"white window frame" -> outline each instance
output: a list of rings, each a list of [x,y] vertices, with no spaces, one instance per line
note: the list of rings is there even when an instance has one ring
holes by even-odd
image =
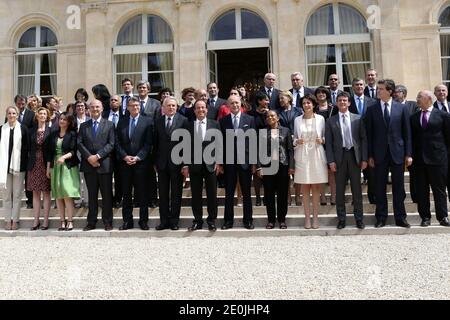
[[[57,68],[55,73],[41,74],[41,60],[42,54],[57,54],[56,46],[44,47],[40,47],[41,33],[41,27],[46,27],[54,33],[50,28],[44,25],[36,25],[28,28],[22,34],[19,38],[16,46],[15,61],[14,67],[15,81],[15,92],[17,92],[19,87],[19,77],[34,76],[34,92],[36,95],[40,95],[40,78],[43,76],[56,76],[56,84],[58,83]],[[34,55],[35,59],[34,74],[19,75],[19,62],[17,56],[23,56],[25,55]],[[19,48],[20,40],[27,30],[36,28],[35,47],[29,48]],[[52,92],[52,95],[56,95],[56,92]],[[47,97],[46,95],[41,97]],[[58,88],[56,86],[55,90]]]
[[[443,27],[445,28],[441,28],[440,31],[439,35],[442,36],[440,35],[450,36],[450,27]],[[450,85],[450,75],[449,78],[445,79],[446,75],[444,74],[444,70],[442,70],[442,82],[445,84]],[[441,56],[441,69],[442,67],[442,60],[447,59],[450,61],[450,56]]]
[[[148,53],[172,53],[174,56],[174,43],[163,43],[151,44],[147,43],[148,35],[148,14],[141,14],[142,24],[142,35],[141,44],[137,45],[116,45],[112,48],[113,60],[113,91],[117,92],[118,87],[117,80],[117,76],[124,75],[141,75],[141,80],[148,81],[148,74],[152,74],[173,73],[174,85],[175,83],[175,72],[174,68],[172,70],[149,71],[148,68]],[[118,73],[116,68],[117,64],[117,55],[123,55],[127,54],[141,54],[141,72],[124,72]],[[157,93],[150,93],[151,97],[157,95]],[[172,35],[172,42],[173,40],[173,33],[171,29]],[[174,67],[174,61],[173,62],[172,67]]]
[[[307,84],[309,81],[309,66],[320,65],[336,65],[336,73],[341,81],[338,87],[341,91],[345,88],[350,88],[351,84],[344,85],[343,80],[343,66],[347,64],[365,64],[369,63],[371,68],[373,68],[373,45],[370,32],[363,34],[340,34],[339,2],[332,3],[333,11],[334,28],[335,34],[331,35],[305,36],[305,46],[322,45],[335,45],[336,62],[332,63],[324,63],[308,64],[308,59],[307,50],[305,50],[306,68],[305,72]],[[369,43],[370,61],[360,61],[347,63],[342,62],[342,45],[347,44],[359,44],[362,43]],[[352,7],[356,11],[358,10]],[[329,85],[325,84],[323,85],[327,86]]]

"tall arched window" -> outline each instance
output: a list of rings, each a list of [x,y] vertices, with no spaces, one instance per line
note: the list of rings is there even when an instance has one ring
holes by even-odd
[[[56,95],[57,79],[56,49],[57,39],[54,33],[47,27],[38,25],[30,28],[22,34],[18,43],[16,54],[17,93],[28,95],[35,93],[42,96]]]
[[[115,91],[120,91],[122,78],[130,78],[135,84],[140,80],[148,80],[152,88],[151,94],[156,95],[162,88],[167,87],[173,88],[174,82],[173,77],[174,73],[173,58],[173,38],[170,26],[159,16],[143,14],[136,16],[131,19],[121,28],[117,38],[116,46],[113,49],[115,64],[114,74],[115,80],[114,87]]]
[[[313,13],[308,22],[305,41],[306,45],[307,73],[308,86],[315,87],[327,84],[328,76],[333,73],[337,74],[341,80],[341,89],[350,90],[351,84],[354,77],[364,77],[366,69],[370,68],[371,64],[371,39],[369,31],[367,27],[365,18],[355,9],[348,5],[340,3],[331,3],[323,6]]]
[[[246,85],[246,87],[250,92],[260,84],[265,73],[271,70],[270,40],[269,29],[265,21],[256,13],[250,10],[243,8],[234,8],[218,16],[213,23],[209,31],[208,40],[206,44],[208,65],[209,69],[208,80],[213,82],[217,82],[221,88],[221,93],[225,98],[230,88],[238,84]]]
[[[441,25],[440,33],[441,53],[442,72],[443,78],[443,83],[450,87],[450,5],[444,9],[439,18],[439,22]]]

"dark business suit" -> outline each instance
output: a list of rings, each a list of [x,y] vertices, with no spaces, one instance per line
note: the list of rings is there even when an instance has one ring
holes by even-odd
[[[225,104],[227,104],[227,101],[216,96],[214,104],[212,102],[210,97],[207,102],[208,106],[207,119],[216,120],[217,120],[218,115],[220,107]]]
[[[392,185],[394,217],[397,222],[406,218],[406,212],[404,202],[406,196],[404,188],[404,167],[405,157],[412,157],[411,132],[408,110],[402,104],[398,103],[391,99],[392,103],[391,107],[389,123],[385,123],[381,103],[384,105],[382,101],[374,105],[367,110],[365,119],[368,139],[368,150],[369,158],[373,158],[375,163],[374,169],[376,182],[376,210],[375,215],[378,221],[386,221],[388,212],[386,188],[389,170],[391,171],[392,179]]]
[[[413,161],[413,164],[407,168],[409,172],[409,178],[410,194],[411,198],[414,203],[417,203],[416,178],[415,180],[415,161]],[[419,111],[419,107],[415,101],[404,101],[406,102],[402,103],[406,109],[407,109],[410,116],[411,116],[418,111]]]
[[[373,90],[373,95],[372,97],[372,92],[369,88],[369,86],[366,86],[364,90],[364,95],[368,97],[373,99],[377,99],[377,88],[376,86],[374,92]]]
[[[159,204],[160,220],[161,226],[165,228],[173,227],[177,227],[179,221],[181,205],[183,176],[181,172],[182,164],[173,164],[171,154],[172,150],[178,143],[178,141],[171,141],[172,134],[175,130],[187,127],[188,120],[177,112],[172,118],[172,123],[170,129],[166,131],[166,116],[160,117],[155,126],[155,142],[153,152],[155,156],[155,163],[158,173]]]
[[[126,117],[120,120],[116,129],[115,141],[116,155],[120,160],[123,195],[123,204],[122,211],[124,223],[133,228],[133,215],[132,188],[134,187],[135,191],[135,195],[140,206],[139,223],[145,225],[148,221],[148,208],[145,200],[146,192],[146,174],[148,170],[149,162],[148,156],[151,150],[153,140],[152,133],[152,121],[147,117],[143,116],[139,116],[135,130],[131,138],[129,133],[130,125],[130,118]],[[123,159],[127,156],[138,156],[140,160],[136,164],[129,166]]]
[[[205,181],[205,186],[207,199],[208,223],[213,223],[217,217],[217,181],[215,169],[215,162],[206,164],[202,156],[200,161],[196,161],[195,157],[201,154],[202,155],[206,147],[215,141],[213,138],[212,142],[205,134],[205,140],[202,142],[198,141],[199,148],[195,149],[195,145],[194,141],[198,138],[197,131],[197,125],[195,121],[187,123],[187,130],[189,131],[191,138],[191,161],[189,165],[189,172],[192,196],[192,209],[194,217],[194,223],[203,224],[202,199],[203,181]],[[206,124],[206,131],[213,129],[220,130],[219,124],[216,121],[207,119]],[[221,148],[222,147],[216,144],[216,149]],[[222,140],[214,142],[217,143],[222,143]]]
[[[339,89],[338,90],[337,89],[334,97],[335,101],[333,103],[333,92],[330,88],[329,91],[330,89],[330,94],[331,98],[330,99],[330,103],[335,106],[337,106],[337,97],[340,93],[344,92],[343,91]]]
[[[271,90],[271,94],[269,98],[270,99],[269,108],[271,110],[277,110],[281,108],[279,100],[279,94],[280,90],[275,88],[272,88]],[[258,91],[261,92],[262,92],[269,96],[264,86],[261,86]],[[256,99],[253,103],[253,109],[256,109],[257,105]]]
[[[433,105],[433,107],[438,109],[447,113],[450,111],[450,103],[448,100],[447,103],[447,110],[444,109],[441,103],[438,103],[438,101],[435,101]],[[449,200],[450,200],[450,175],[449,173],[447,180],[447,192]],[[448,156],[449,161],[448,165],[450,169],[450,149],[449,151],[449,158]]]
[[[274,152],[278,152],[277,160],[272,160],[267,164],[262,164],[260,157],[258,164],[262,171],[262,176],[264,187],[264,196],[268,219],[268,223],[275,223],[276,219],[280,223],[285,222],[285,218],[288,210],[288,205],[286,200],[288,195],[289,181],[289,169],[294,169],[294,152],[291,131],[287,128],[279,125],[278,132],[278,141],[279,145],[278,150],[274,150]],[[267,139],[267,149],[269,156],[271,153],[271,146],[272,142],[271,135],[271,129],[266,129]],[[278,161],[278,169],[275,174],[264,174],[266,168],[275,165]],[[258,138],[262,138],[261,133]],[[275,202],[275,194],[277,198]]]
[[[96,133],[94,133],[93,126],[94,120],[91,119],[81,124],[77,139],[78,149],[81,154],[81,162],[80,171],[84,173],[88,190],[88,194],[89,210],[87,218],[87,224],[93,226],[97,223],[98,205],[98,191],[100,190],[102,198],[102,220],[105,226],[112,225],[113,216],[112,207],[113,203],[112,188],[112,183],[113,161],[111,155],[114,150],[115,138],[115,129],[113,123],[100,117]],[[86,160],[92,155],[97,155],[101,158],[98,160],[100,167],[94,167]]]
[[[367,181],[367,190],[369,202],[372,204],[375,204],[375,195],[376,189],[375,182],[374,169],[368,166],[363,172],[364,180]],[[350,101],[349,111],[355,114],[359,114],[363,119],[365,118],[367,109],[373,105],[377,104],[377,100],[371,98],[364,95],[362,96],[363,100],[362,105],[362,112],[360,113],[358,109],[357,105],[355,101],[355,95],[352,95]]]
[[[24,110],[24,114],[21,120],[20,113],[19,114],[18,120],[21,124],[21,125],[26,127],[27,128],[29,133],[30,133],[34,130],[34,126],[38,124],[35,120],[35,113],[31,110],[25,106]],[[27,199],[27,205],[32,205],[33,201],[33,194],[31,191],[25,190],[25,192]],[[27,180],[27,175],[26,173],[25,180],[26,182]],[[5,121],[6,123],[6,118]]]
[[[132,97],[137,97],[138,99],[138,96],[131,94],[129,96],[123,95],[121,95],[121,105],[119,109],[120,115],[123,116],[128,117],[130,114],[127,108],[127,100],[128,100]],[[126,98],[129,97],[128,99]],[[106,107],[105,110],[106,112]]]
[[[226,145],[227,134],[226,133],[227,130],[234,130],[233,123],[233,119],[234,115],[232,113],[224,117],[220,122],[220,126],[222,131],[224,142],[223,140],[225,163],[224,167],[225,183],[225,190],[226,194],[225,199],[224,225],[232,226],[234,221],[234,195],[238,176],[243,198],[243,210],[244,214],[243,219],[244,225],[252,224],[253,219],[252,216],[251,185],[252,168],[251,165],[257,163],[251,163],[249,158],[250,142],[247,138],[245,142],[244,150],[237,150],[236,136],[234,134],[229,137],[234,137],[234,150],[227,150]],[[254,118],[244,113],[240,113],[239,129],[241,129],[245,132],[250,129],[256,129],[255,126]],[[240,164],[237,162],[238,154],[245,157],[244,163]]]
[[[290,130],[291,134],[293,134],[294,130],[294,124],[295,118],[303,114],[303,110],[300,108],[294,107],[290,107],[292,108],[288,111],[282,108],[278,110],[277,111],[279,118],[280,127],[281,126],[287,128]]]
[[[303,110],[302,108],[302,104],[303,98],[305,96],[309,94],[315,95],[314,94],[314,90],[308,87],[302,87],[304,88],[303,92],[303,96],[302,98],[301,96],[300,100],[296,100],[296,105],[294,106],[300,109]],[[288,90],[294,95],[294,88],[292,88]],[[295,94],[297,94],[296,92]]]
[[[448,153],[450,149],[450,115],[434,107],[428,115],[428,124],[424,129],[421,123],[423,113],[420,110],[411,116],[411,127],[413,143],[413,156],[415,168],[418,208],[419,213],[422,219],[431,219],[429,189],[431,185],[435,204],[436,219],[440,221],[448,216],[446,193],[445,191],[447,182],[448,170]]]
[[[340,113],[331,117],[326,123],[326,130],[325,134],[327,161],[328,164],[335,163],[337,170],[335,174],[336,178],[336,208],[338,219],[344,222],[346,217],[345,198],[345,190],[348,180],[350,179],[354,210],[355,221],[362,221],[363,217],[363,209],[362,192],[360,180],[361,172],[361,162],[368,160],[367,139],[365,125],[361,116],[348,112],[350,119],[346,119],[350,122],[351,136],[353,147],[349,150],[344,149],[344,137],[342,134],[342,127],[340,121],[342,114]]]

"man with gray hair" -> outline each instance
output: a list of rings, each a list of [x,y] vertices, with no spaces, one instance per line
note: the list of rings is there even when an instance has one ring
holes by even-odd
[[[446,112],[449,113],[450,111],[448,100],[448,90],[447,86],[443,84],[438,84],[434,89],[434,96],[435,94],[437,100],[435,101],[434,106],[434,107]]]
[[[310,88],[304,86],[304,79],[303,75],[299,72],[295,72],[291,74],[291,79],[292,87],[289,91],[292,93],[293,97],[293,106],[294,106],[302,110],[302,101],[304,96],[308,94],[310,94],[314,95],[314,90]]]
[[[433,107],[433,94],[429,91],[425,90],[418,93],[417,100],[421,112],[416,112],[411,118],[411,127],[413,146],[413,154],[416,170],[418,209],[420,215],[422,219],[421,226],[424,227],[430,226],[431,215],[430,206],[429,190],[431,186],[435,203],[436,218],[442,226],[450,227],[445,189],[447,184],[448,166],[448,152],[450,149],[450,114]]]
[[[264,77],[264,86],[260,86],[259,92],[263,92],[264,93],[268,96],[270,101],[269,108],[272,110],[276,110],[280,109],[279,94],[279,90],[274,87],[275,85],[276,79],[276,75],[272,73],[266,73]],[[253,108],[256,109],[257,105],[256,101],[257,100],[253,101]]]

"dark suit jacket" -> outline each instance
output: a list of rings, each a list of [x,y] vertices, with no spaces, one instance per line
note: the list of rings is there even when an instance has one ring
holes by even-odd
[[[395,164],[403,164],[406,156],[412,157],[411,129],[408,110],[403,105],[392,100],[390,119],[390,123],[387,128],[385,124],[380,101],[378,100],[373,106],[367,109],[365,118],[368,140],[368,150],[369,158],[374,158],[376,164],[385,162],[388,149]]]
[[[195,125],[195,121],[191,121],[193,122],[188,122],[186,128],[189,132],[191,137],[191,161],[189,165],[189,172],[200,172],[202,168],[203,164],[204,164],[209,172],[214,172],[215,162],[212,164],[206,164],[203,159],[202,164],[196,164],[194,161],[195,150],[194,149]],[[206,130],[215,129],[220,131],[220,127],[218,122],[214,120],[207,119],[206,126]],[[202,146],[202,155],[205,148],[209,145],[214,142],[214,138],[210,141],[203,141]],[[220,146],[216,144],[216,149],[221,146],[222,141],[218,141],[220,144]]]
[[[416,102],[414,101],[406,101],[404,105],[405,107],[408,111],[410,116],[419,111],[419,108]]]
[[[225,157],[224,161],[227,165],[227,153],[228,151],[226,147],[226,141],[227,137],[226,130],[234,130],[232,119],[233,114],[229,114],[220,121],[220,125],[223,137],[224,157]],[[257,164],[257,158],[254,163],[250,163],[249,153],[250,149],[250,143],[251,143],[250,139],[246,139],[245,144],[245,150],[236,150],[238,146],[234,146],[233,159],[237,159],[237,153],[244,153],[245,159],[244,163],[240,164],[243,170],[247,170],[251,164]],[[245,132],[250,129],[256,130],[254,118],[244,113],[240,114],[239,128]]]
[[[372,105],[376,104],[377,102],[377,100],[376,100],[364,95],[363,106],[363,111],[361,116],[364,117],[368,108]],[[355,114],[359,114],[357,106],[355,101],[355,97],[353,94],[350,99],[350,103],[349,110],[350,112]]]
[[[325,137],[327,161],[329,164],[335,162],[339,168],[342,161],[343,155],[343,139],[340,122],[340,113],[330,117],[326,124],[326,128]],[[358,165],[363,161],[368,161],[368,149],[365,125],[360,115],[350,113],[351,129],[355,158]]]
[[[280,108],[281,108],[279,100],[279,90],[275,88],[272,88],[271,96],[270,100],[269,109],[272,110],[277,110]],[[258,91],[267,94],[267,93],[264,86],[261,86]],[[253,110],[255,110],[257,105],[256,100],[254,100],[252,106],[253,104]]]
[[[411,116],[411,127],[413,142],[413,158],[415,163],[438,166],[447,165],[448,163],[448,152],[450,149],[450,114],[442,111],[436,108],[433,108],[429,117],[426,129],[423,129],[419,119],[422,117],[422,112],[418,111]]]
[[[80,171],[88,173],[95,172],[101,174],[112,173],[113,169],[111,154],[114,150],[115,136],[114,124],[107,120],[100,118],[100,122],[98,125],[96,137],[94,139],[92,130],[93,126],[93,120],[91,119],[81,124],[77,139],[78,149],[81,154],[81,162]],[[87,160],[88,157],[97,154],[100,156],[100,167],[96,168],[92,167]]]
[[[364,95],[370,98],[373,98],[370,95],[369,88],[367,85],[364,90]],[[376,87],[375,93],[374,91],[375,97],[372,99],[377,99],[377,90],[378,88]]]
[[[295,118],[303,114],[303,110],[299,108],[295,107],[292,107],[290,111],[286,112],[282,108],[278,110],[277,111],[277,112],[279,116],[279,120],[280,126],[288,128],[293,135],[294,131],[294,124]]]
[[[307,87],[304,86],[304,96],[308,95],[306,94],[310,94],[314,95],[315,90],[311,88]],[[302,97],[299,102],[299,108],[302,109],[302,105],[303,97]],[[293,94],[294,94],[294,89],[292,88],[288,90]]]
[[[77,155],[77,135],[75,131],[68,131],[64,136],[62,144],[62,154],[64,155],[70,152],[72,154],[71,158],[65,160],[65,165],[69,168],[79,165],[79,161]],[[56,151],[56,146],[60,131],[59,129],[57,130],[52,130],[49,137],[49,141],[47,151],[47,158],[51,168],[54,166]]]
[[[20,171],[23,172],[27,171],[27,167],[29,154],[29,143],[30,139],[29,135],[29,131],[26,126],[20,125],[21,130],[22,140],[21,150]],[[0,126],[0,141],[2,138],[1,134],[2,128],[4,126]]]
[[[441,110],[441,104],[438,105],[438,101],[435,101],[433,105],[433,107],[439,110]],[[450,109],[450,102],[447,101],[447,105]]]
[[[129,111],[127,109],[126,103],[126,99],[124,99],[125,95],[121,95],[121,105],[119,109],[120,115],[123,116],[129,116]],[[131,94],[132,97],[138,97],[139,96]],[[125,111],[123,114],[123,109],[125,103]],[[109,106],[108,111],[109,113],[110,108]],[[106,108],[103,109],[106,111]]]
[[[35,119],[35,114],[33,111],[26,107],[25,110],[25,111],[21,124],[27,128],[27,129],[31,130],[34,126],[36,122]],[[20,115],[19,114],[18,120],[20,119]],[[6,118],[5,121],[6,123]]]
[[[169,134],[166,131],[166,118],[167,117],[163,116],[158,119],[156,123],[154,132],[155,136],[155,141],[154,146],[153,153],[155,160],[155,164],[158,171],[165,170],[167,166],[168,166],[174,170],[180,170],[181,163],[176,165],[171,161],[171,155],[172,149],[180,142],[176,141],[171,141],[171,136],[173,132],[177,129],[187,128],[188,121],[185,117],[176,112],[172,119],[172,123]]]
[[[208,105],[207,119],[216,120],[217,120],[218,115],[220,107],[225,104],[227,104],[227,100],[222,99],[217,97],[215,102],[214,106],[212,106]]]
[[[161,105],[160,101],[157,100],[149,97],[146,104],[145,105],[143,110],[141,110],[141,114],[142,114],[151,118],[152,119],[152,123],[156,123],[156,121],[161,115]]]
[[[34,167],[36,162],[37,138],[37,125],[36,125],[30,130],[29,131],[30,138],[29,147],[29,151],[28,166],[27,171],[31,171]],[[49,138],[51,131],[50,127],[46,124],[44,133],[43,156],[44,166],[46,167],[49,160],[45,151],[49,142]]]
[[[129,138],[129,117],[125,117],[120,119],[116,129],[115,140],[115,145],[117,158],[121,161],[127,156],[136,156],[142,160],[135,164],[135,166],[145,166],[149,160],[149,154],[151,151],[153,138],[152,131],[153,124],[150,118],[143,116],[139,116],[139,117],[133,136]]]
[[[279,145],[279,158],[280,164],[287,166],[291,169],[295,169],[294,154],[292,135],[290,129],[279,125],[278,139]],[[271,147],[271,129],[267,128],[267,150],[270,155]],[[270,163],[266,164],[261,164],[260,158],[258,160],[258,167],[268,167],[271,165]],[[260,139],[261,137],[259,134],[258,138]],[[258,159],[260,156],[258,154]]]

